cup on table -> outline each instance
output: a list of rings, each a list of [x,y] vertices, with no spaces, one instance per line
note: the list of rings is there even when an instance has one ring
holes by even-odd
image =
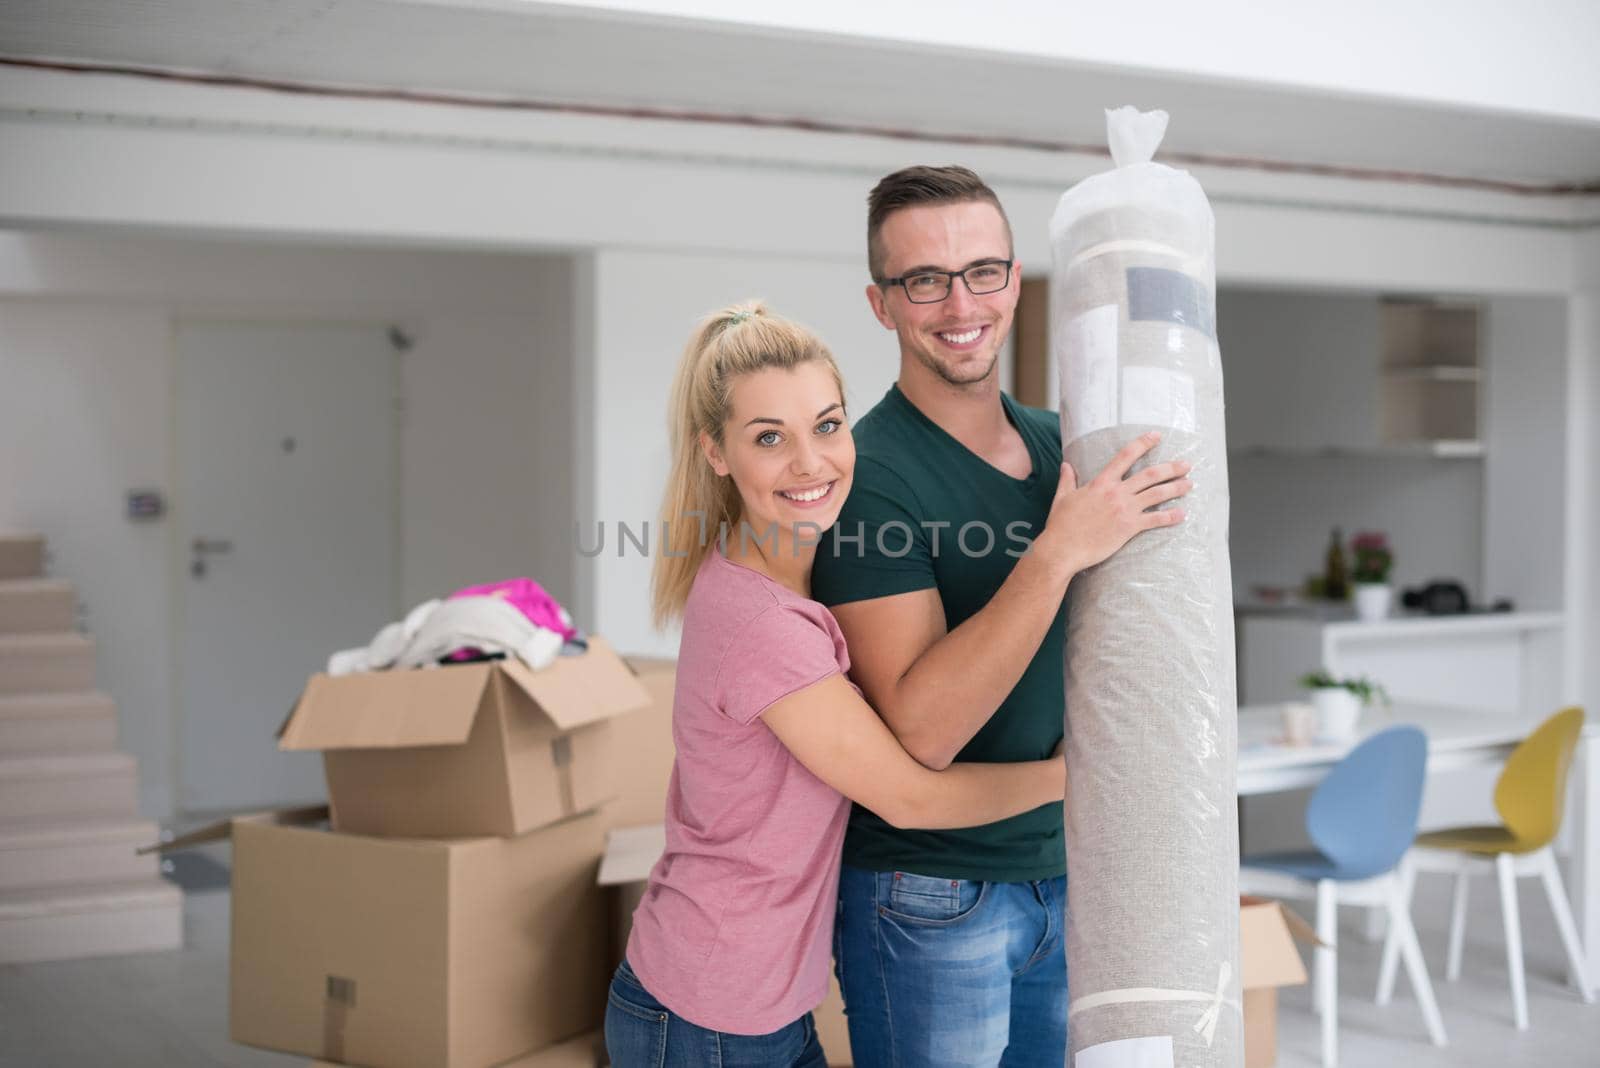
[[[1315,707],[1305,702],[1285,702],[1282,707],[1284,742],[1291,746],[1305,746],[1311,744],[1317,731],[1318,715]]]

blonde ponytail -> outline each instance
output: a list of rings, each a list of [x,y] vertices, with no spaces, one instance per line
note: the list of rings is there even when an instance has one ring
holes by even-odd
[[[699,567],[717,544],[721,531],[736,527],[741,509],[739,493],[731,478],[718,476],[704,456],[698,438],[703,431],[720,445],[730,411],[733,380],[741,375],[769,368],[789,369],[812,360],[827,364],[843,397],[843,382],[831,352],[812,332],[771,313],[761,301],[749,301],[715,312],[700,323],[683,352],[669,397],[668,430],[672,453],[670,472],[660,514],[662,533],[652,572],[652,617],[658,629],[681,616]]]

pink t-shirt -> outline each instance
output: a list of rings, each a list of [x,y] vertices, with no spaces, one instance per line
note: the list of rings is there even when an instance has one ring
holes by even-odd
[[[815,1008],[826,996],[841,850],[850,803],[796,760],[759,717],[776,701],[850,667],[844,639],[830,611],[712,550],[696,576],[684,613],[673,714],[676,757],[666,803],[666,851],[655,867],[634,918],[626,957],[647,990],[673,1012],[700,1027],[755,1036],[779,1030]]]

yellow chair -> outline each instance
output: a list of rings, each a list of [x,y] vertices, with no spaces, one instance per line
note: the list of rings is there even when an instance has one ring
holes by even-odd
[[[1493,868],[1498,876],[1516,1027],[1523,1031],[1529,1027],[1516,882],[1517,877],[1541,877],[1574,978],[1586,1003],[1596,1000],[1584,963],[1585,958],[1552,847],[1563,817],[1568,773],[1584,721],[1583,709],[1570,706],[1547,719],[1511,753],[1497,782],[1493,798],[1503,825],[1459,827],[1420,834],[1409,856],[1402,890],[1408,905],[1417,870],[1456,875],[1446,970],[1447,982],[1459,979],[1469,876]],[[1377,1003],[1386,1005],[1392,996],[1399,948],[1393,934],[1386,940],[1379,977]]]

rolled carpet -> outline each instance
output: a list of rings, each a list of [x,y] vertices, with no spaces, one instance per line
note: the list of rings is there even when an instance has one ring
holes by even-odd
[[[1109,559],[1074,578],[1069,607],[1066,676],[1069,1033],[1074,1068],[1237,1068],[1243,1061],[1238,933],[1236,781],[1237,724],[1222,373],[1214,320],[1214,223],[1209,203],[1193,176],[1151,161],[1168,116],[1125,108],[1106,114],[1116,168],[1081,181],[1062,197],[1052,221],[1051,345],[1060,374],[1063,452],[1082,482],[1094,477],[1126,443],[1154,428],[1164,437],[1143,464],[1182,459],[1193,465],[1183,524],[1140,533]]]

